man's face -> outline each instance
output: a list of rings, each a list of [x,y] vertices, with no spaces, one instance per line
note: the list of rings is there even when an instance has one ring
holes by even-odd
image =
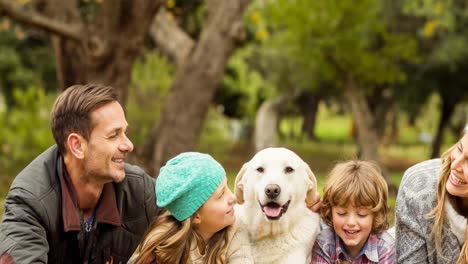
[[[115,101],[98,108],[91,113],[90,117],[94,126],[91,132],[89,140],[84,143],[86,148],[83,167],[84,167],[85,176],[90,180],[102,183],[113,182],[120,182],[125,178],[124,165],[126,154],[133,150],[133,144],[126,135],[128,125],[121,105]]]

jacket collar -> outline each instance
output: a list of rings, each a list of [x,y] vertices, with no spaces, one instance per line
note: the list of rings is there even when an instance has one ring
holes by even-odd
[[[60,178],[62,197],[62,213],[64,229],[65,232],[72,231],[81,231],[80,218],[78,211],[76,195],[67,171],[63,161],[63,157],[59,156],[57,164],[57,168]],[[97,205],[96,212],[96,219],[97,223],[103,223],[121,227],[121,220],[119,211],[117,205],[115,190],[113,183],[108,183],[104,185],[100,200]]]

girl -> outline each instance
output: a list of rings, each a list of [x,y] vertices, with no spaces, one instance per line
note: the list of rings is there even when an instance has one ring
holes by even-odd
[[[235,222],[234,209],[235,197],[228,187],[223,167],[209,155],[195,152],[183,153],[168,161],[166,165],[161,168],[160,173],[157,179],[155,188],[158,206],[165,207],[167,211],[155,219],[137,249],[129,263],[191,263],[196,264],[207,263],[211,264],[232,263],[252,263],[249,242],[247,234],[233,226]]]

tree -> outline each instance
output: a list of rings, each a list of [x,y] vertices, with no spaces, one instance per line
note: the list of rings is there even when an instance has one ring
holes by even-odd
[[[427,94],[435,92],[441,97],[440,117],[438,127],[432,145],[431,158],[439,157],[444,131],[448,126],[457,105],[468,99],[468,92],[464,75],[468,67],[468,31],[466,26],[468,22],[468,5],[463,1],[442,1],[438,0],[416,1],[404,0],[402,4],[404,13],[408,17],[406,21],[410,19],[416,20],[408,30],[412,30],[418,38],[419,49],[423,55],[424,60],[418,65],[411,66],[412,76],[410,85],[420,88],[418,95],[423,98],[427,98]]]
[[[392,11],[388,13],[393,17],[393,27],[396,31],[412,33],[416,38],[421,59],[418,63],[412,63],[405,65],[404,69],[409,77],[407,82],[402,85],[397,86],[396,93],[400,105],[409,115],[412,124],[418,115],[425,114],[421,112],[422,107],[435,92],[441,100],[440,109],[440,116],[435,134],[432,141],[432,149],[430,157],[434,158],[439,156],[444,133],[457,106],[468,98],[468,91],[464,82],[464,74],[466,70],[468,58],[468,52],[466,48],[468,41],[466,26],[468,22],[468,7],[464,1],[450,1],[428,0],[422,1],[399,0],[389,1]]]
[[[243,119],[251,123],[255,117],[256,112],[260,103],[271,88],[268,84],[262,77],[259,72],[251,67],[248,60],[251,59],[255,50],[255,45],[251,44],[245,45],[243,42],[243,47],[238,48],[234,54],[230,58],[226,68],[222,83],[217,91],[214,101],[215,103],[223,105],[224,109],[224,115],[231,118]]]
[[[0,0],[0,14],[5,14],[15,21],[47,31],[51,36],[57,67],[57,78],[62,88],[78,83],[91,82],[103,83],[118,88],[120,103],[125,106],[132,65],[142,51],[145,38],[154,22],[152,32],[156,43],[171,57],[176,59],[177,67],[172,85],[161,118],[141,153],[147,167],[153,174],[171,157],[180,152],[193,149],[198,139],[206,112],[221,79],[225,64],[237,41],[242,38],[242,13],[251,0],[221,1],[207,1],[208,17],[196,43],[178,27],[176,23],[169,23],[165,11],[161,8],[164,1],[150,0],[109,0],[103,1],[51,0],[27,3],[23,6],[12,0]]]
[[[398,33],[391,32],[383,15],[384,11],[381,1],[320,1],[294,0],[292,1],[273,1],[261,8],[264,16],[270,18],[268,24],[271,29],[271,35],[269,42],[291,60],[299,62],[295,68],[295,74],[301,76],[312,76],[303,80],[314,81],[310,83],[319,88],[328,83],[341,90],[345,97],[358,127],[358,143],[361,150],[362,158],[375,160],[381,164],[378,150],[379,142],[375,126],[375,117],[368,102],[367,98],[373,91],[405,80],[405,75],[401,68],[401,61],[411,61],[415,56],[415,42],[410,36]]]
[[[50,34],[52,46],[54,50],[59,87],[63,89],[73,84],[94,82],[113,86],[118,89],[120,102],[125,105],[128,92],[127,88],[129,83],[131,68],[136,58],[140,55],[146,35],[153,20],[154,15],[163,1],[151,0],[107,0],[100,3],[92,1],[86,2],[71,0],[23,1],[0,0],[0,13],[4,14],[13,20],[22,24],[44,30]]]
[[[142,156],[151,172],[155,174],[166,161],[180,152],[191,150],[195,148],[210,103],[223,76],[225,65],[235,46],[243,38],[243,12],[251,0],[221,1],[208,1],[208,16],[199,37],[198,41],[192,44],[186,42],[186,45],[193,45],[187,55],[178,59],[178,65],[160,121],[154,129],[150,139],[145,146]]]
[[[286,95],[282,95],[272,98],[265,100],[260,106],[257,112],[254,131],[254,136],[255,150],[259,151],[265,148],[277,146],[277,133],[281,115],[284,114],[285,108],[295,100],[298,96],[298,92],[293,92]]]
[[[55,88],[55,79],[53,63],[53,58],[50,54],[50,50],[45,40],[36,34],[26,34],[19,28],[14,26],[6,20],[0,18],[0,90],[5,100],[7,112],[17,105],[17,101],[14,97],[14,90],[18,89],[25,90],[29,87],[46,87],[51,89]]]
[[[421,85],[425,85],[432,88],[432,90],[438,93],[441,99],[440,116],[435,137],[432,142],[431,158],[436,158],[440,156],[440,151],[442,143],[444,130],[449,126],[452,115],[453,115],[458,104],[468,99],[467,87],[465,74],[468,69],[468,60],[466,60],[461,62],[457,63],[456,67],[452,68],[446,67],[446,65],[433,66],[423,72],[421,76],[424,80],[419,80]]]
[[[303,117],[302,132],[304,134],[310,139],[314,140],[318,140],[318,139],[315,133],[316,120],[320,102],[324,96],[319,91],[323,89],[318,89],[318,91],[305,91],[297,98],[296,102],[301,113]]]

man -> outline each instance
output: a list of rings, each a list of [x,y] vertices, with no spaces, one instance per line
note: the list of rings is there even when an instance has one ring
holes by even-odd
[[[57,98],[51,113],[51,128],[56,144],[37,157],[16,177],[11,186],[5,202],[5,212],[0,228],[0,263],[126,263],[136,248],[143,234],[158,211],[155,200],[153,179],[139,168],[125,163],[126,155],[133,150],[133,145],[127,136],[128,125],[124,113],[113,88],[99,85],[76,85],[67,89]]]

